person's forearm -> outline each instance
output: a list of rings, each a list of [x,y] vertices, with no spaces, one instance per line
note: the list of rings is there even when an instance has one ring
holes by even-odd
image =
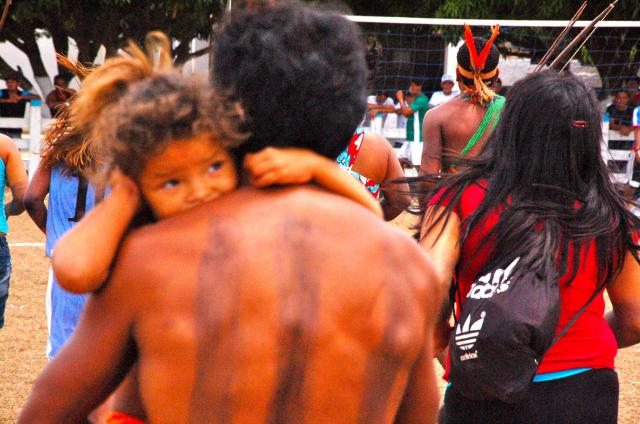
[[[74,293],[84,293],[96,290],[101,287],[107,276],[120,244],[138,207],[138,201],[137,196],[124,190],[114,189],[108,197],[91,211],[71,230],[62,237],[56,245],[52,260],[52,267],[59,283],[65,289]]]
[[[25,211],[25,207],[23,201],[20,199],[15,199],[15,197],[12,201],[5,204],[5,215],[8,219],[8,217],[18,215]]]
[[[402,105],[400,109],[400,114],[403,116],[408,117],[413,115],[414,113],[413,109],[410,108],[403,105]]]
[[[358,182],[354,178],[350,176],[336,164],[332,161],[323,158],[319,158],[317,164],[314,168],[313,179],[316,183],[335,193],[351,199],[364,206],[379,216],[383,216],[382,210],[378,201]]]
[[[380,108],[382,113],[394,113],[396,109],[395,110],[395,106],[391,105],[386,105],[388,106],[383,106]]]
[[[635,326],[629,325],[625,325],[616,315],[615,311],[610,311],[605,314],[605,319],[614,333],[619,348],[625,348],[636,344],[640,342],[640,329]]]
[[[43,200],[39,200],[37,201],[25,201],[25,207],[29,216],[39,229],[46,235],[47,210],[46,206]]]

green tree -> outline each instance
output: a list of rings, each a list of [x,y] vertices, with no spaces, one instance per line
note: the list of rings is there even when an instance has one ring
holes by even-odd
[[[36,42],[38,37],[47,36],[52,38],[56,51],[67,55],[72,41],[77,45],[79,52],[79,60],[84,63],[92,62],[101,46],[105,47],[108,55],[112,55],[130,39],[141,42],[148,31],[161,29],[172,37],[176,44],[174,51],[176,62],[182,63],[194,56],[205,52],[190,52],[189,43],[195,37],[207,38],[211,33],[213,24],[223,12],[225,0],[60,0],[21,0],[13,2],[5,26],[0,34],[0,40],[11,42],[29,57],[35,76],[39,79],[47,76]],[[0,58],[0,74],[10,70],[8,65]]]

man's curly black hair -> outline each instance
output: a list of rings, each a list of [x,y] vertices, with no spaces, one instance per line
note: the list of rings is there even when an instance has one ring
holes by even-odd
[[[336,158],[345,148],[366,110],[366,82],[367,70],[361,36],[358,27],[337,13],[317,10],[295,3],[287,3],[250,9],[240,9],[231,13],[217,35],[213,51],[214,66],[212,79],[218,86],[238,99],[246,112],[250,139],[234,153],[240,155],[258,151],[267,146],[307,148],[327,157]]]

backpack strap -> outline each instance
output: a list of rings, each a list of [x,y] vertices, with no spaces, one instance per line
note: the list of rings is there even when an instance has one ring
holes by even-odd
[[[457,266],[456,265],[455,274],[452,279],[451,284],[449,291],[449,307],[453,315],[454,322],[457,326],[458,320],[456,314],[455,305],[457,304],[459,309],[461,309],[461,304],[462,296],[459,285],[459,275]]]
[[[602,291],[605,287],[606,283],[603,283],[598,287],[584,305],[562,329],[554,338],[549,346],[545,351],[540,357],[537,364],[540,364],[543,357],[559,340],[569,329],[578,319],[585,311],[593,301]]]

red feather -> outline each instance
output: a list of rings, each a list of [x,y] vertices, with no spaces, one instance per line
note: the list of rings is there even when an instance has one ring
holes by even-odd
[[[490,49],[493,44],[499,33],[499,25],[496,25],[492,30],[492,35],[485,45],[479,56],[478,65],[478,70],[480,71],[484,69],[490,50]]]
[[[465,39],[470,55],[470,59],[471,65],[474,69],[478,69],[477,64],[479,63],[478,56],[473,35],[470,27],[465,23],[464,25],[465,31],[464,35]]]

